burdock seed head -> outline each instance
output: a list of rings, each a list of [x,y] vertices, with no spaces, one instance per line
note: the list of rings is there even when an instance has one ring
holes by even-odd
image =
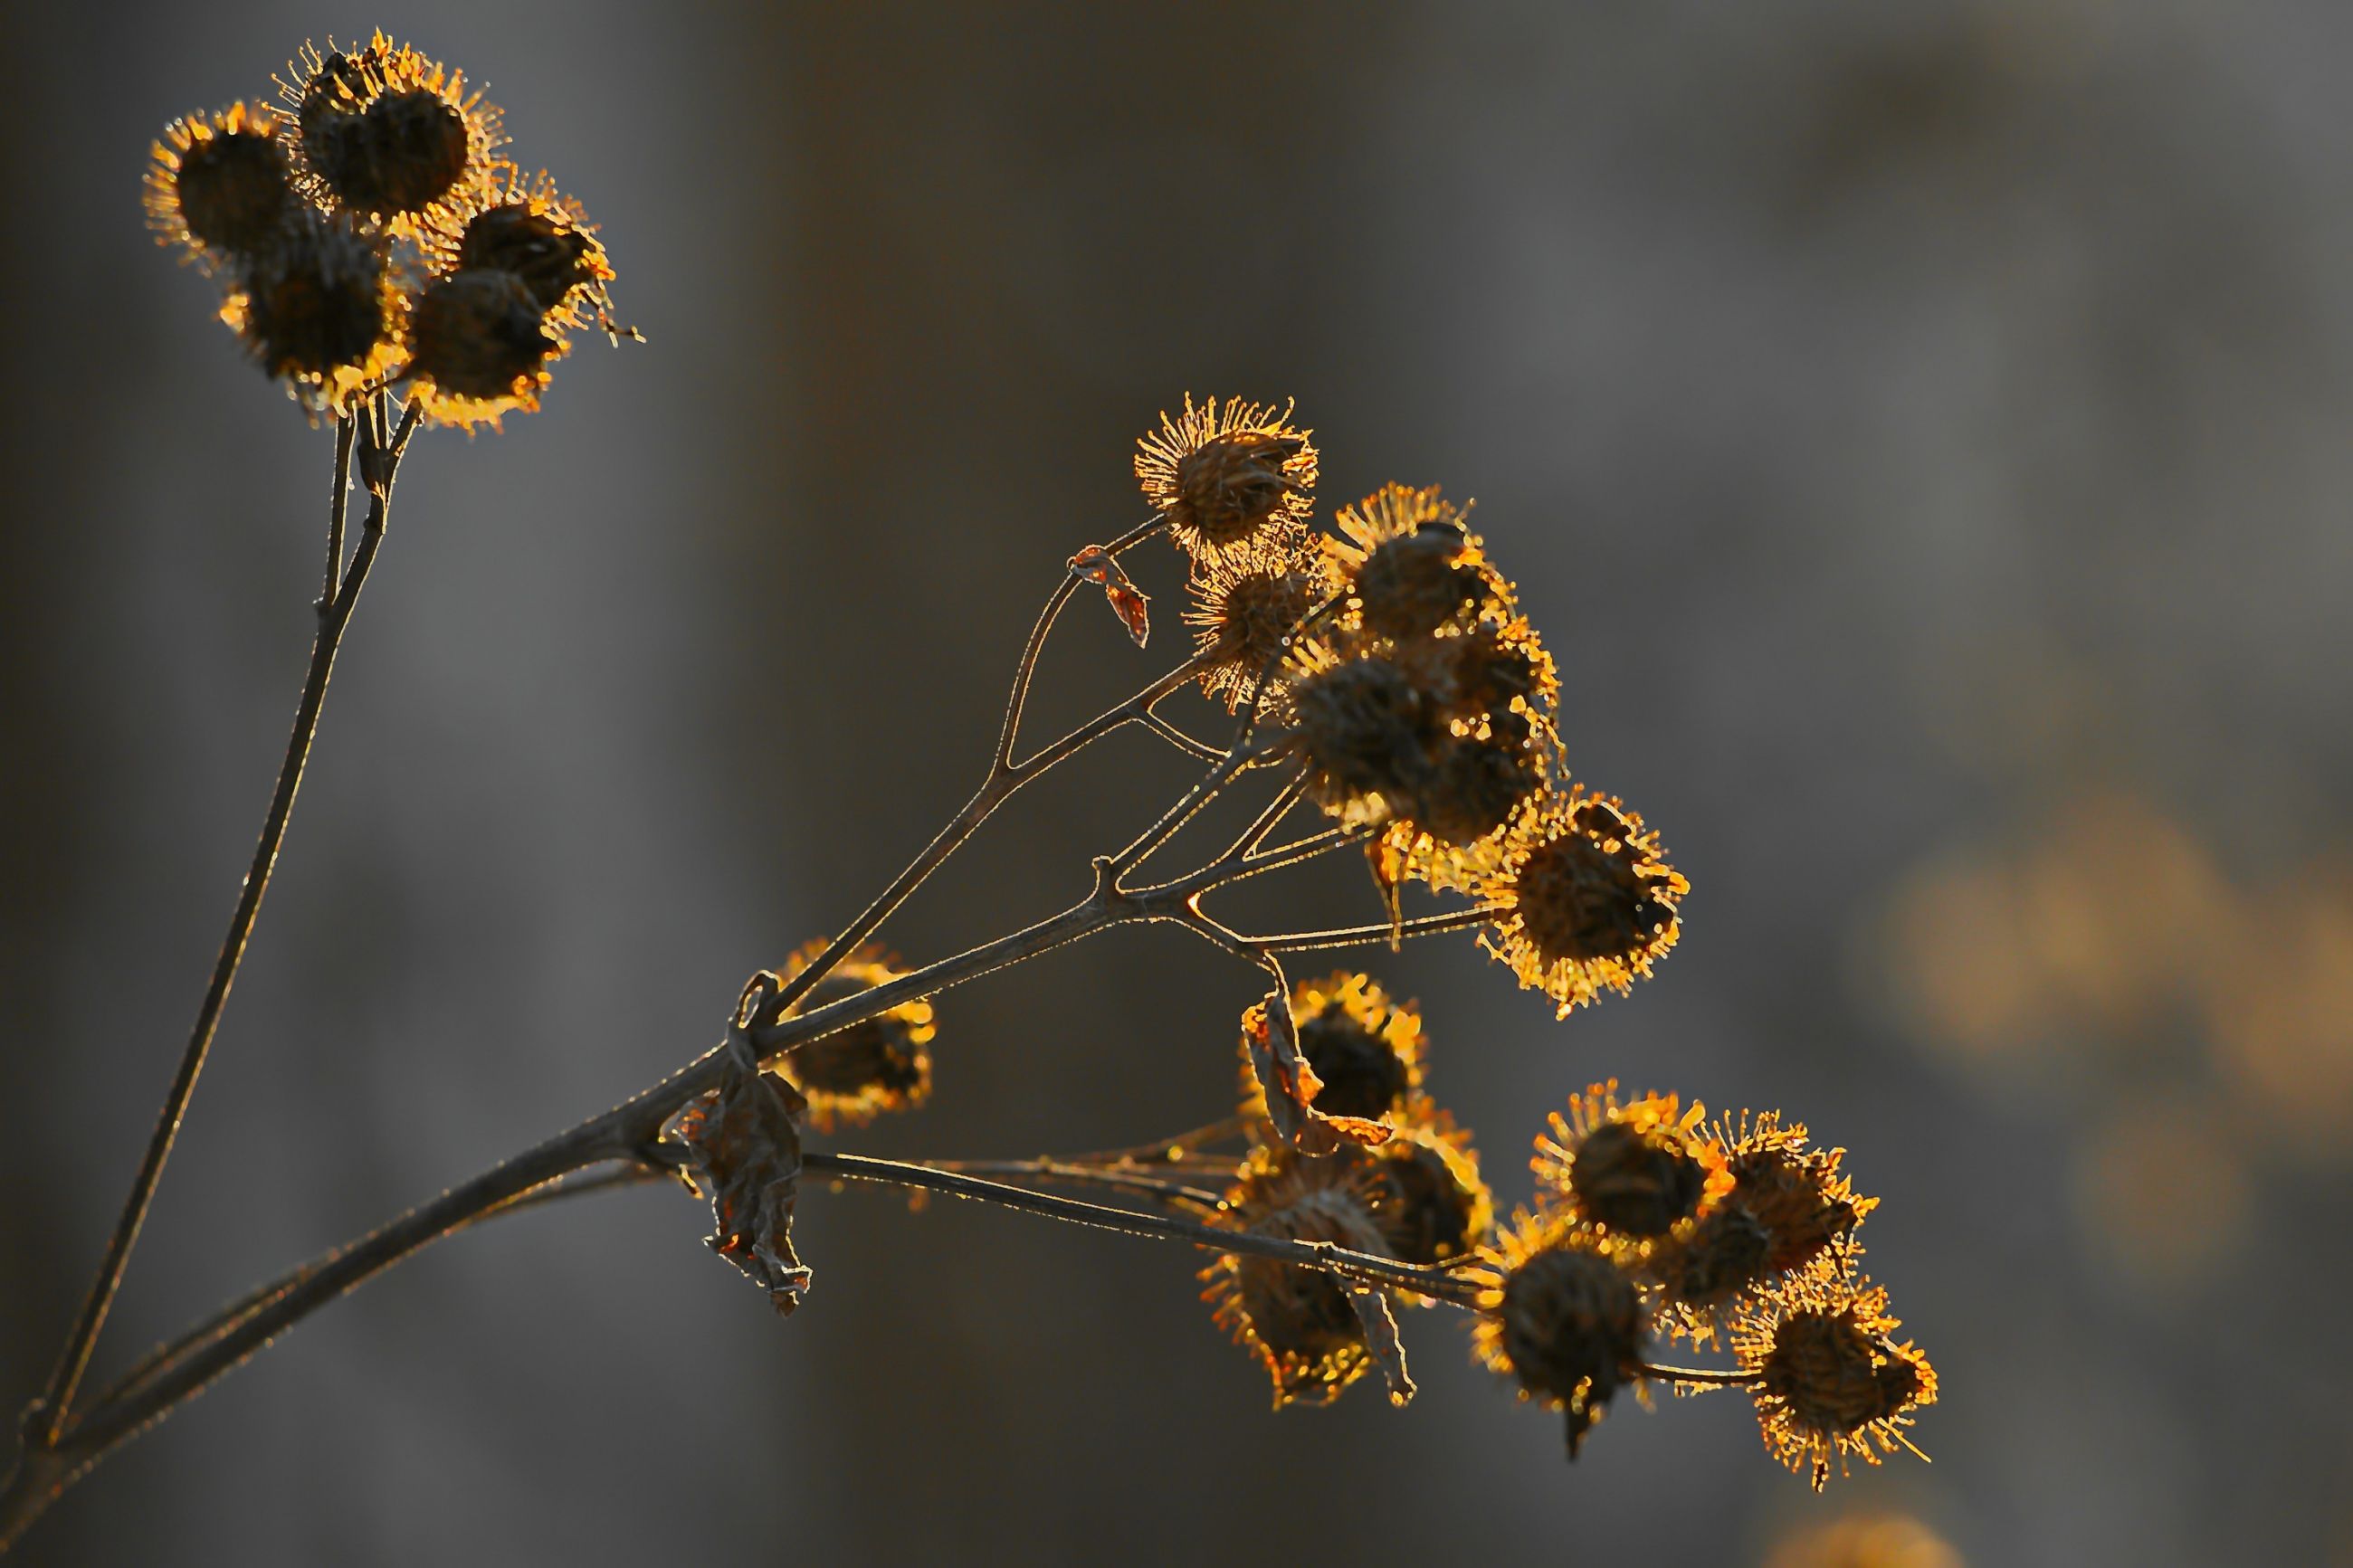
[[[1188,585],[1191,601],[1184,620],[1196,629],[1196,657],[1203,663],[1198,679],[1208,696],[1223,698],[1229,712],[1250,699],[1263,673],[1269,696],[1281,688],[1282,673],[1280,663],[1292,637],[1314,605],[1315,580],[1302,535],[1286,533],[1261,547],[1240,549],[1210,558],[1195,572]]]
[[[1543,755],[1531,737],[1492,732],[1451,735],[1439,749],[1436,772],[1414,820],[1438,844],[1461,850],[1498,834],[1546,789],[1547,778]]]
[[[1508,619],[1512,605],[1511,586],[1486,563],[1479,542],[1463,525],[1464,510],[1443,500],[1436,487],[1419,489],[1391,483],[1352,507],[1343,507],[1335,518],[1345,540],[1327,542],[1337,575],[1345,582],[1363,628],[1378,637],[1400,639],[1420,637],[1489,610]]]
[[[1580,788],[1546,797],[1543,807],[1515,826],[1497,870],[1479,879],[1478,894],[1503,911],[1482,944],[1512,967],[1523,986],[1543,990],[1555,1000],[1561,1016],[1607,989],[1623,993],[1672,947],[1679,932],[1678,904],[1690,885],[1664,861],[1656,833],[1645,830],[1641,818],[1614,798],[1588,795]]]
[[[1841,1169],[1844,1150],[1808,1148],[1805,1125],[1782,1125],[1777,1113],[1766,1112],[1750,1123],[1748,1117],[1727,1118],[1717,1137],[1728,1151],[1729,1168],[1736,1182],[1731,1199],[1753,1214],[1769,1240],[1767,1268],[1778,1272],[1797,1271],[1842,1247],[1878,1201],[1857,1194]]]
[[[423,237],[427,257],[435,272],[482,269],[503,271],[521,278],[551,322],[572,327],[604,321],[611,305],[607,287],[615,276],[609,258],[581,204],[561,193],[544,171],[527,181],[515,174],[501,183],[479,188],[477,199],[441,220]]]
[[[1262,1258],[1228,1254],[1203,1270],[1204,1296],[1217,1322],[1268,1370],[1276,1409],[1292,1403],[1329,1404],[1366,1371],[1374,1362],[1360,1316],[1339,1283],[1329,1273]],[[1335,1245],[1354,1251],[1385,1255],[1387,1243],[1374,1217],[1366,1169],[1355,1159],[1310,1159],[1287,1151],[1261,1148],[1246,1160],[1227,1196],[1224,1224],[1253,1235]]]
[[[1695,1102],[1685,1108],[1675,1094],[1649,1094],[1621,1103],[1615,1079],[1571,1098],[1567,1115],[1552,1113],[1549,1136],[1539,1136],[1532,1163],[1542,1195],[1611,1242],[1651,1243],[1679,1231],[1688,1235],[1694,1222],[1718,1205],[1734,1185],[1724,1152],[1702,1126],[1705,1108]]]
[[[144,206],[160,243],[182,246],[189,258],[209,267],[259,255],[279,241],[298,204],[291,184],[291,162],[280,121],[268,109],[238,102],[224,111],[194,115],[173,122],[153,147],[145,183]]]
[[[1495,1258],[1503,1271],[1501,1281],[1480,1293],[1473,1349],[1484,1364],[1516,1382],[1520,1396],[1564,1412],[1568,1454],[1572,1458],[1618,1389],[1638,1377],[1646,1324],[1640,1293],[1632,1278],[1564,1215],[1548,1217],[1521,1213],[1500,1237]]]
[[[1212,397],[1198,407],[1187,393],[1181,416],[1161,415],[1161,427],[1140,437],[1134,469],[1148,502],[1167,516],[1170,536],[1198,564],[1268,534],[1303,528],[1311,510],[1319,461],[1308,432],[1292,425],[1292,407]]]
[[[1396,1257],[1423,1267],[1470,1255],[1490,1242],[1494,1220],[1492,1194],[1481,1176],[1467,1130],[1458,1129],[1445,1110],[1430,1110],[1409,1123],[1378,1149],[1354,1155],[1369,1161],[1387,1185],[1376,1215]]]
[[[1293,674],[1290,692],[1298,747],[1308,766],[1307,793],[1325,811],[1345,822],[1384,822],[1413,813],[1435,778],[1438,749],[1447,734],[1429,692],[1404,667],[1377,653],[1344,654],[1312,640],[1296,650],[1289,662]]]
[[[290,393],[308,406],[342,412],[365,389],[379,385],[399,368],[404,354],[404,300],[381,239],[343,220],[299,211],[269,246],[246,264],[221,313],[267,374],[284,382]]]
[[[1662,1292],[1662,1321],[1670,1335],[1704,1342],[1715,1338],[1726,1310],[1746,1298],[1768,1296],[1788,1274],[1844,1274],[1859,1252],[1853,1235],[1877,1201],[1857,1194],[1840,1169],[1843,1150],[1809,1148],[1803,1124],[1784,1124],[1776,1111],[1752,1117],[1746,1111],[1726,1116],[1706,1130],[1706,1140],[1724,1151],[1732,1188],[1690,1233],[1659,1252],[1651,1266]]]
[[[1502,622],[1482,621],[1460,636],[1432,639],[1426,647],[1442,664],[1448,717],[1461,720],[1490,719],[1517,710],[1549,721],[1557,701],[1558,683],[1555,662],[1531,625],[1520,616]]]
[[[1742,1372],[1752,1374],[1760,1425],[1767,1448],[1791,1469],[1808,1473],[1817,1490],[1826,1483],[1834,1458],[1842,1476],[1852,1457],[1874,1466],[1899,1446],[1918,1453],[1904,1434],[1918,1410],[1936,1400],[1936,1375],[1928,1361],[1914,1345],[1892,1341],[1899,1321],[1887,1314],[1887,1292],[1859,1279],[1818,1277],[1799,1280],[1778,1296],[1743,1308],[1732,1320],[1730,1332]]]
[[[398,235],[417,234],[446,222],[480,188],[499,179],[492,153],[504,141],[499,110],[466,88],[463,75],[377,33],[363,49],[321,52],[307,45],[280,82],[281,96],[297,115],[305,192],[324,208],[353,213],[390,225]]]
[[[415,394],[427,416],[443,425],[497,425],[507,412],[536,410],[540,393],[549,380],[544,365],[564,352],[565,343],[545,329],[543,311],[523,279],[501,270],[464,270],[433,280],[416,302],[411,328],[412,352],[407,374],[414,379]]]
[[[927,1047],[936,1032],[934,1007],[927,998],[902,1003],[878,1016],[821,1037],[790,1051],[775,1068],[807,1097],[812,1127],[828,1132],[837,1125],[861,1126],[881,1113],[915,1108],[930,1096],[934,1066]],[[859,994],[902,976],[884,949],[871,943],[857,950],[779,1017],[797,1016]],[[813,940],[791,955],[779,977],[787,982],[806,969],[829,944],[822,938]]]

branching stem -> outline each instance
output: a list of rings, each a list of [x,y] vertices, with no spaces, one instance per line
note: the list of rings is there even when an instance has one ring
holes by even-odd
[[[1309,859],[1361,839],[1369,829],[1328,828],[1272,850],[1260,847],[1299,797],[1299,778],[1290,776],[1250,827],[1217,858],[1185,876],[1135,889],[1123,880],[1241,773],[1283,752],[1288,736],[1253,743],[1253,720],[1171,809],[1117,855],[1097,858],[1091,894],[1057,915],[850,996],[790,1016],[783,1014],[861,942],[1014,792],[1114,729],[1136,721],[1197,755],[1209,749],[1157,721],[1153,709],[1199,673],[1196,657],[1025,759],[1013,760],[1023,710],[1043,643],[1075,587],[1073,577],[1051,594],[1025,646],[988,772],[980,788],[933,841],[813,963],[786,984],[744,1036],[763,1059],[1121,923],[1168,921],[1197,932],[1266,971],[1284,992],[1279,952],[1390,940],[1390,925],[1264,937],[1240,937],[1201,912],[1200,897],[1222,885]],[[0,1495],[0,1550],[104,1453],[195,1394],[304,1317],[435,1241],[500,1212],[670,1173],[660,1134],[681,1109],[719,1086],[729,1067],[723,1046],[602,1115],[546,1141],[240,1300],[143,1360],[92,1409],[68,1422],[63,1396],[36,1407],[39,1427]],[[1095,1160],[926,1164],[812,1152],[802,1163],[810,1174],[885,1183],[979,1199],[1101,1228],[1317,1268],[1362,1284],[1404,1289],[1465,1306],[1473,1286],[1460,1274],[1311,1243],[1248,1235],[1165,1214],[1134,1212],[987,1180],[979,1170],[1122,1190],[1157,1202],[1213,1210],[1216,1194]],[[413,405],[395,434],[385,433],[381,408],[369,408],[356,434],[356,461],[372,500],[360,541],[326,617],[281,795],[289,806],[336,641],[381,540],[393,471],[416,422]],[[284,820],[276,807],[223,964],[231,974]],[[186,1095],[179,1087],[131,1205],[119,1250],[126,1253]],[[56,1385],[69,1398],[121,1268],[112,1253],[95,1309]],[[1407,936],[1459,928],[1491,916],[1484,909],[1405,922]],[[1117,554],[1161,527],[1156,518],[1105,548]],[[218,1010],[210,1000],[193,1056],[197,1065]],[[599,1178],[574,1174],[611,1161],[627,1168]],[[1216,1124],[1187,1138],[1229,1135],[1231,1124]]]

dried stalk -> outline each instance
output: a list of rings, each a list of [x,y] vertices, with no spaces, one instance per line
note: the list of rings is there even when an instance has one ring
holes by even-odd
[[[53,1444],[64,1424],[161,1178],[242,961],[287,830],[320,720],[337,653],[383,540],[399,454],[419,413],[413,404],[402,416],[398,436],[387,444],[378,439],[385,402],[380,394],[366,411],[367,423],[350,414],[339,420],[322,595],[317,605],[319,626],[289,741],[256,847],[196,1018],[94,1280],[44,1392],[26,1414],[27,1447]],[[356,426],[364,436],[362,457],[370,493],[369,508],[348,567],[343,567],[347,500]]]

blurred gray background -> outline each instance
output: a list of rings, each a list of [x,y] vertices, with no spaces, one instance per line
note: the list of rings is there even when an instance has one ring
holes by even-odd
[[[149,243],[137,200],[146,145],[172,115],[258,93],[302,39],[383,26],[489,84],[529,165],[548,165],[602,223],[643,348],[579,344],[539,413],[491,437],[423,437],[342,665],[279,881],[104,1348],[99,1375],[219,1300],[651,1080],[710,1043],[743,978],[861,905],[976,782],[1018,639],[1069,552],[1138,521],[1130,444],[1187,391],[1299,399],[1336,503],[1394,477],[1479,499],[1478,521],[1563,665],[1571,764],[1648,813],[1694,883],[1683,944],[1639,991],[1560,1023],[1464,940],[1373,958],[1430,1012],[1435,1083],[1514,1201],[1542,1113],[1606,1075],[1808,1121],[1878,1195],[1869,1263],[1944,1375],[1910,1459],[1814,1497],[1768,1460],[1736,1395],[1617,1411],[1575,1467],[1433,1312],[1406,1324],[1422,1397],[1270,1415],[1262,1377],[1209,1326],[1188,1255],[977,1207],[818,1192],[802,1207],[816,1292],[788,1325],[700,1247],[708,1215],[659,1188],[533,1214],[450,1242],[319,1317],[103,1467],[27,1541],[26,1563],[1267,1561],[1373,1552],[1440,1561],[1750,1563],[1850,1510],[1906,1511],[1982,1565],[2353,1561],[2353,1368],[2341,1331],[2353,1104],[2353,155],[2344,6],[2157,4],[625,6],[8,6],[0,593],[0,1404],[15,1410],[46,1373],[169,1075],[257,827],[308,647],[331,444],[239,359],[205,281]],[[944,996],[934,1105],[842,1142],[879,1152],[995,1155],[1127,1143],[1221,1114],[1252,974],[1176,934],[1124,931]],[[928,959],[1062,905],[1187,770],[1130,734],[1025,795],[890,928],[895,948]],[[1179,647],[1177,575],[1160,552],[1152,658],[1097,612],[1074,616],[1049,658],[1041,723],[1123,694]],[[1298,924],[1369,918],[1357,876],[1304,877],[1271,910]]]

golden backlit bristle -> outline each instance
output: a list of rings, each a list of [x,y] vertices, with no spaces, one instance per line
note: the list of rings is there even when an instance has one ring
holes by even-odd
[[[193,114],[171,123],[152,149],[143,197],[150,225],[161,243],[181,247],[185,258],[213,270],[258,256],[271,247],[282,236],[297,205],[292,186],[292,163],[283,121],[266,107],[237,101],[223,111]]]
[[[1843,1476],[1852,1458],[1874,1466],[1899,1447],[1919,1453],[1905,1435],[1918,1409],[1936,1402],[1936,1372],[1915,1346],[1892,1339],[1899,1321],[1888,1314],[1886,1290],[1859,1279],[1816,1278],[1796,1280],[1784,1292],[1735,1310],[1728,1331],[1741,1370],[1754,1377],[1758,1418],[1767,1447],[1785,1466],[1808,1475],[1818,1491],[1827,1482],[1833,1462]]]
[[[1656,833],[1615,798],[1589,794],[1580,787],[1547,797],[1541,810],[1519,825],[1497,868],[1481,878],[1475,889],[1485,901],[1500,906],[1497,920],[1481,940],[1494,956],[1510,965],[1523,986],[1546,992],[1562,1016],[1607,990],[1623,994],[1673,945],[1680,932],[1679,903],[1690,884],[1666,863]]]
[[[1170,537],[1198,563],[1284,531],[1304,530],[1318,474],[1318,456],[1308,431],[1292,425],[1293,407],[1213,397],[1198,406],[1187,393],[1180,415],[1162,414],[1160,427],[1140,437],[1133,468],[1148,503],[1166,516]]]
[[[1280,679],[1280,664],[1294,630],[1316,604],[1319,584],[1303,535],[1287,531],[1261,544],[1213,555],[1195,570],[1188,584],[1189,603],[1183,618],[1196,632],[1196,658],[1204,665],[1198,678],[1205,692],[1232,712],[1259,690],[1261,679],[1271,682]]]
[[[385,224],[396,236],[412,237],[447,221],[483,187],[500,183],[505,172],[494,155],[506,141],[500,110],[468,88],[462,74],[378,33],[364,46],[349,51],[305,46],[280,82],[280,97],[297,119],[300,188],[324,211],[347,211]]]
[[[1690,1234],[1698,1222],[1720,1204],[1735,1185],[1725,1152],[1704,1127],[1704,1107],[1696,1101],[1685,1106],[1675,1094],[1648,1094],[1621,1101],[1615,1079],[1570,1098],[1568,1114],[1551,1113],[1548,1136],[1539,1136],[1531,1165],[1537,1180],[1539,1204],[1556,1208],[1596,1235],[1607,1247],[1640,1247]]]

